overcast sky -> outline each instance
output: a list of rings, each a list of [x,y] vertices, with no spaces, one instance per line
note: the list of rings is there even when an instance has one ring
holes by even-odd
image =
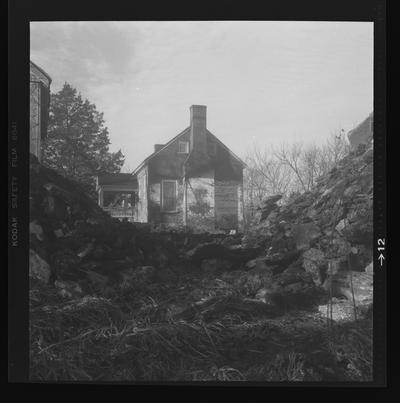
[[[207,128],[242,158],[253,143],[261,146],[299,140],[320,143],[338,129],[350,130],[373,110],[373,22],[224,22],[37,22],[31,23],[31,59],[52,77],[52,92],[59,91],[65,81],[71,84],[102,111],[110,133],[111,151],[121,149],[126,157],[125,169],[133,169],[152,152],[154,143],[165,143],[189,125],[189,107],[193,104],[207,105]]]

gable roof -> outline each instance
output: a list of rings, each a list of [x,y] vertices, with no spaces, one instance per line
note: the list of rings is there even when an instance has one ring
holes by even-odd
[[[244,161],[235,154],[220,140],[212,133],[208,130],[207,129],[207,133],[213,137],[219,144],[229,152],[231,156],[237,160],[243,167],[246,167],[247,165]]]
[[[139,166],[132,171],[132,175],[134,175],[143,167],[154,157],[160,153],[181,136],[185,134],[190,130],[190,126],[186,128],[176,136],[169,141],[161,148],[158,151],[154,152],[150,155],[144,160],[142,162]],[[229,152],[231,156],[237,160],[243,167],[247,167],[246,163],[235,154],[221,141],[212,133],[207,129],[207,134],[211,135],[221,146]]]
[[[165,149],[172,143],[176,140],[181,136],[187,133],[190,129],[190,127],[187,127],[181,132],[169,141],[161,148],[158,151],[154,152],[148,156],[145,160],[143,160],[141,164],[139,164],[137,168],[134,169],[134,171],[132,171],[132,175],[134,175],[151,159]]]

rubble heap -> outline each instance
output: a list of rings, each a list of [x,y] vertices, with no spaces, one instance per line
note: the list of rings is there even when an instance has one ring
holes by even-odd
[[[269,267],[273,273],[292,271],[312,280],[315,285],[336,298],[353,299],[353,294],[357,306],[368,306],[372,303],[373,209],[373,144],[371,140],[368,144],[362,144],[342,160],[325,176],[321,177],[313,190],[297,196],[284,205],[277,205],[278,196],[267,199],[261,209],[260,223],[250,230],[243,239],[243,245],[256,245],[264,249],[264,253],[253,263],[259,267]],[[264,290],[264,294],[268,295],[268,290]]]
[[[145,224],[132,224],[111,218],[73,182],[44,167],[33,156],[31,160],[30,219],[30,297],[31,377],[37,380],[179,380],[259,380],[270,381],[371,380],[371,360],[372,254],[372,165],[373,143],[354,151],[318,182],[316,188],[283,204],[278,204],[281,195],[266,200],[260,211],[260,222],[243,236],[204,233],[195,234],[185,230],[160,230]],[[326,315],[329,310],[338,322],[335,335],[327,334]]]
[[[102,290],[107,286],[124,283],[128,277],[133,281],[144,276],[151,278],[154,273],[159,277],[174,276],[172,270],[179,271],[182,267],[189,272],[192,266],[195,270],[201,262],[192,260],[187,252],[200,245],[215,245],[220,250],[231,251],[230,258],[234,252],[234,245],[241,242],[240,235],[225,236],[224,234],[196,233],[188,231],[153,228],[147,224],[135,224],[120,221],[109,216],[92,200],[76,182],[65,178],[40,164],[35,156],[31,155],[30,174],[30,277],[56,287],[65,296],[82,295]],[[255,254],[245,253],[240,261],[250,258]],[[240,253],[235,253],[234,258],[238,257]]]

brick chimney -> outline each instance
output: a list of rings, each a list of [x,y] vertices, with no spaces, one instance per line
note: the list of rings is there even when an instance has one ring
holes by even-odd
[[[207,148],[206,125],[206,106],[200,105],[192,105],[190,108],[190,150],[194,149],[194,152],[200,156],[202,155],[207,156]]]

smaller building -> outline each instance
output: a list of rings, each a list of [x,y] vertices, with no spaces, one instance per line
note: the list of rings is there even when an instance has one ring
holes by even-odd
[[[47,128],[49,113],[51,77],[46,72],[30,60],[30,153],[34,154],[41,161],[41,142],[45,137],[47,133]]]
[[[369,116],[352,130],[348,132],[348,137],[350,144],[352,150],[356,150],[360,144],[367,144],[373,137],[373,111]]]
[[[138,211],[137,198],[138,200],[138,185],[136,177],[135,177],[129,173],[116,173],[114,174],[106,174],[98,176],[97,179],[98,204],[113,217],[130,221],[137,221]]]

